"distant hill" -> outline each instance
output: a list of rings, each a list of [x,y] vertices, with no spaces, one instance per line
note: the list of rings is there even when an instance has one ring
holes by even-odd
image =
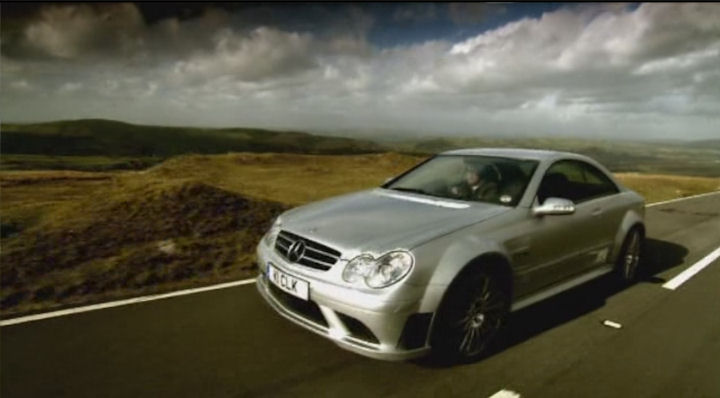
[[[583,154],[594,158],[615,172],[632,171],[651,173],[665,173],[704,176],[720,176],[720,140],[711,140],[693,143],[666,143],[660,142],[604,140],[561,138],[501,138],[479,137],[438,137],[432,138],[387,142],[383,143],[397,152],[421,154],[437,153],[442,151],[460,148],[483,147],[516,147],[565,151]]]
[[[720,150],[720,139],[711,139],[709,140],[705,140],[693,141],[689,143],[686,144],[686,146],[694,147],[699,148],[711,149]]]
[[[593,157],[615,172],[630,171],[707,176],[720,176],[720,139],[691,142],[654,142],[561,138],[516,138],[443,136],[439,137],[414,137],[408,133],[403,139],[398,131],[389,130],[377,134],[389,134],[384,140],[377,135],[360,139],[352,138],[346,130],[345,137],[319,135],[292,131],[279,131],[251,128],[201,128],[140,125],[101,119],[85,119],[31,124],[4,124],[0,126],[1,146],[0,170],[61,169],[96,171],[123,169],[143,169],[170,157],[185,154],[213,154],[233,152],[320,154],[354,154],[388,152],[427,155],[458,148],[479,147],[516,147],[558,150],[581,153]]]
[[[199,128],[140,125],[101,119],[85,119],[31,124],[2,124],[0,130],[2,137],[2,154],[31,154],[61,156],[88,156],[165,157],[190,153],[207,154],[233,152],[277,152],[323,154],[370,153],[383,150],[378,144],[365,140],[314,135],[302,132],[276,131],[248,128]]]

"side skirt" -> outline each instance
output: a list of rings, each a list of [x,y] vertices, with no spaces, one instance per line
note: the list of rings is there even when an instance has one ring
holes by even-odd
[[[575,287],[606,274],[612,272],[614,267],[610,264],[575,277],[551,286],[534,294],[522,298],[514,302],[511,307],[511,311],[516,311]]]

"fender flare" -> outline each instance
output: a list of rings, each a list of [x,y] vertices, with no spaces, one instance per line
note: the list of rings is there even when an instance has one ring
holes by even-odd
[[[471,267],[482,265],[492,267],[492,271],[501,275],[510,292],[512,298],[512,286],[514,278],[510,257],[504,247],[496,242],[469,237],[450,246],[439,259],[438,264],[429,280],[427,287],[420,304],[420,311],[425,312],[435,312],[454,282],[460,275]]]
[[[613,243],[612,253],[610,259],[612,259],[612,264],[616,264],[619,256],[622,245],[627,235],[632,228],[639,228],[642,236],[644,239],[646,232],[645,225],[642,216],[635,210],[628,210],[626,213],[615,236]]]

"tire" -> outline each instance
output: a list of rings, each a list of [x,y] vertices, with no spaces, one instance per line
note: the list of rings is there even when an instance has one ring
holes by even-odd
[[[452,284],[438,311],[434,324],[433,333],[431,340],[432,352],[435,357],[444,361],[455,362],[470,362],[478,359],[484,354],[496,335],[503,328],[509,309],[509,298],[498,279],[486,271],[478,270],[460,276],[456,283]]]
[[[616,268],[616,274],[618,281],[622,284],[630,284],[635,281],[638,275],[638,270],[641,260],[643,242],[643,238],[642,234],[638,228],[633,228],[628,233],[624,241],[617,259]]]

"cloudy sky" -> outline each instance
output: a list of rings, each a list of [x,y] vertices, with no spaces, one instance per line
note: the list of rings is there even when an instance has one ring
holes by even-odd
[[[570,136],[582,138],[681,139],[720,138],[720,4],[456,4],[380,4],[214,4],[183,3],[174,5],[145,3],[21,5],[2,3],[0,116],[5,123],[98,117],[150,124],[216,126],[249,126],[327,131],[395,130],[415,134],[469,134],[485,136]]]

